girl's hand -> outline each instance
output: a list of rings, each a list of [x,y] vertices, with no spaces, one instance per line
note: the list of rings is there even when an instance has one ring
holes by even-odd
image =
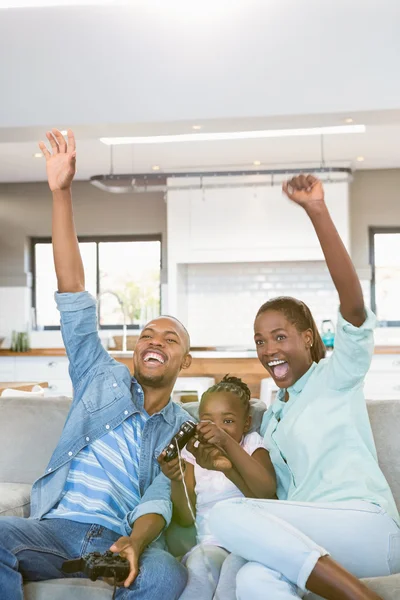
[[[180,468],[179,463],[179,459],[178,457],[168,462],[165,461],[165,452],[162,452],[157,459],[163,473],[167,477],[172,481],[182,481],[182,477]],[[186,461],[182,459],[182,470],[184,474],[186,467]]]
[[[231,471],[233,467],[232,463],[222,450],[213,445],[199,442],[193,438],[187,443],[186,449],[195,456],[197,464],[203,468],[209,470],[220,471],[225,473]]]
[[[318,206],[324,205],[324,192],[322,184],[320,180],[311,175],[299,175],[284,183],[282,187],[283,191],[289,199],[306,209],[312,208]]]
[[[203,421],[197,424],[197,432],[199,440],[207,444],[211,444],[217,446],[222,449],[225,449],[226,443],[230,436],[224,431],[214,423],[210,421]]]

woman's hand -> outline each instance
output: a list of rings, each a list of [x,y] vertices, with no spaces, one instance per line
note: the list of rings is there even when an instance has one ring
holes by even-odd
[[[290,181],[285,182],[282,187],[283,191],[289,199],[298,204],[307,210],[315,207],[324,205],[324,192],[322,182],[318,179],[311,175],[302,175],[304,174],[292,178]]]
[[[166,462],[165,459],[165,452],[162,452],[157,459],[163,473],[167,477],[172,481],[182,481],[182,477],[181,470],[178,457],[170,461]],[[185,473],[186,467],[186,461],[181,458],[182,468],[182,472]]]

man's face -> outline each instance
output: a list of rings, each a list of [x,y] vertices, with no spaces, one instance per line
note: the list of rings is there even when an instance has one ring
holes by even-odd
[[[189,353],[189,339],[187,333],[182,325],[174,319],[169,317],[159,317],[148,323],[143,330],[136,344],[133,361],[135,377],[141,385],[160,388],[165,387],[172,387],[181,369],[190,367],[191,357]]]

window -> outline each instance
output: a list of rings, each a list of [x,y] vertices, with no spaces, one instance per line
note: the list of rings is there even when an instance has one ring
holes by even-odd
[[[371,304],[372,310],[376,313],[381,326],[400,326],[400,305],[399,301],[400,295],[400,228],[370,228],[370,260],[372,268],[371,295]]]
[[[98,298],[98,317],[100,327],[104,329],[122,328],[124,317],[129,329],[137,329],[160,313],[161,236],[136,236],[125,237],[79,238],[79,245],[85,270],[86,288],[91,294]],[[54,329],[59,328],[59,314],[54,301],[54,292],[57,288],[53,259],[51,239],[34,238],[32,242],[32,266],[33,280],[32,301],[36,316],[37,328]]]

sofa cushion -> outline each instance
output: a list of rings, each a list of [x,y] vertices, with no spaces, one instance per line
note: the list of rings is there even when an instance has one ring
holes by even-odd
[[[367,402],[367,406],[378,456],[379,464],[388,482],[391,489],[398,508],[400,511],[400,438],[399,434],[400,418],[400,401],[394,400],[388,400],[386,401],[375,401]]]
[[[24,600],[64,600],[73,598],[73,600],[111,600],[113,593],[113,587],[101,581],[92,582],[88,579],[76,578],[71,578],[67,579],[59,579],[40,582],[31,582],[24,585]]]
[[[267,407],[263,401],[256,399],[251,399],[250,404],[250,413],[252,418],[252,422],[250,432],[256,431],[259,432],[261,424],[262,419]],[[199,402],[189,402],[187,403],[182,403],[181,405],[192,417],[195,421],[199,421]]]
[[[30,513],[30,502],[31,484],[0,483],[0,516],[7,516],[28,517]]]
[[[71,399],[63,397],[51,398],[28,398],[0,398],[0,437],[2,444],[2,449],[0,453],[0,481],[14,483],[21,483],[32,484],[43,472],[59,440],[71,403]]]

